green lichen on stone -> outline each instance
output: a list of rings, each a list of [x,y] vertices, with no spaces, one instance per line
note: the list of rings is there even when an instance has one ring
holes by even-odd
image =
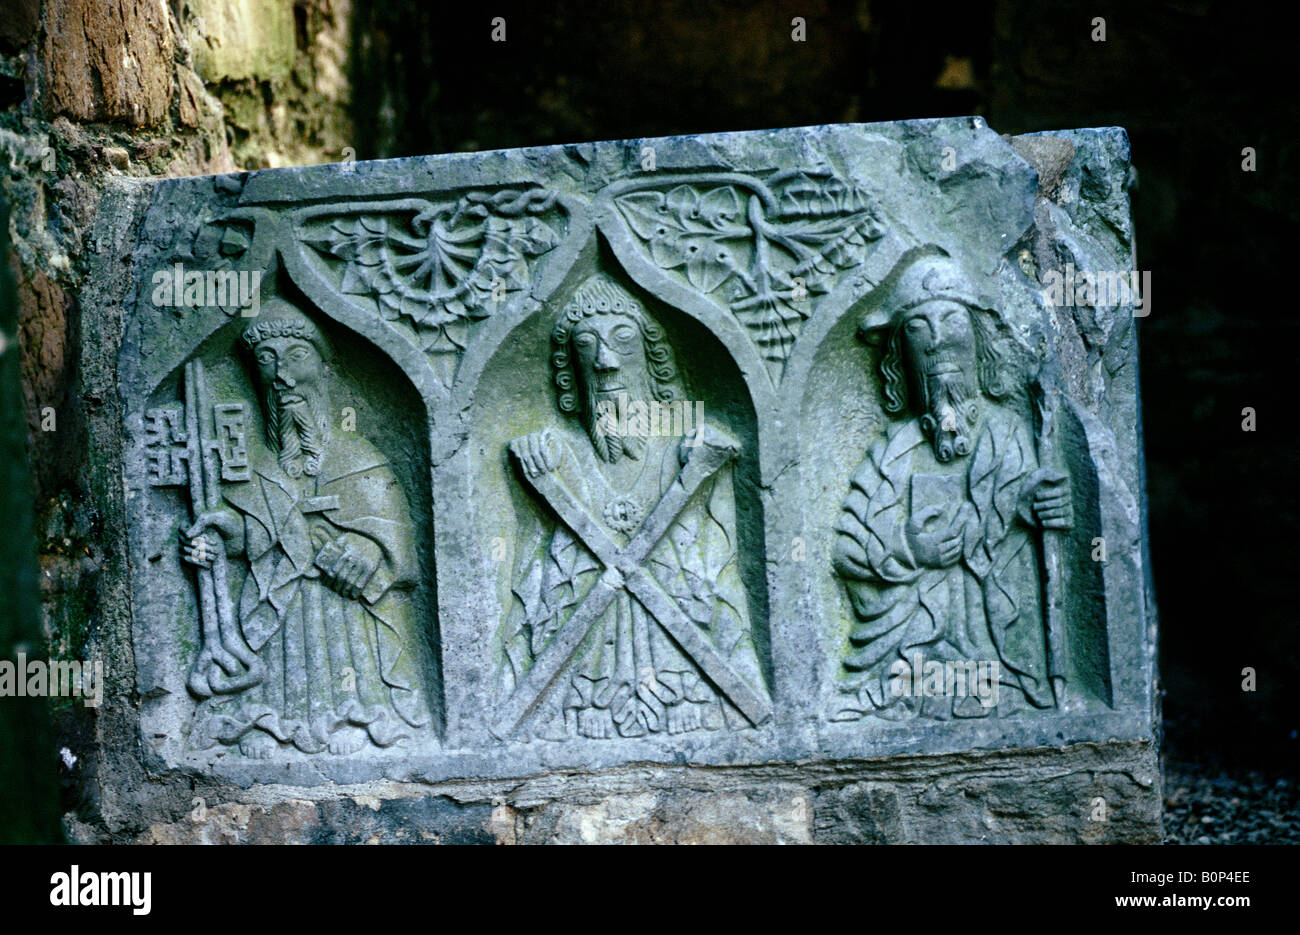
[[[194,54],[195,70],[205,81],[281,78],[287,76],[293,65],[295,45],[292,6],[279,0],[191,0],[189,7],[195,17],[189,21],[188,34]]]

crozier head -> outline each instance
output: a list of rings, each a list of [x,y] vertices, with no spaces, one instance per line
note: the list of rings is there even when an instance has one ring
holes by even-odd
[[[329,347],[323,334],[315,323],[292,304],[278,298],[262,304],[260,314],[242,333],[240,341],[248,353],[263,400],[269,445],[277,454],[281,465],[291,477],[318,473],[328,430],[328,404],[325,381]]]
[[[600,453],[612,461],[624,453],[639,456],[638,439],[615,439],[603,435],[601,413],[629,401],[667,402],[676,398],[676,368],[662,330],[627,291],[606,276],[598,273],[585,281],[564,308],[552,332],[552,367],[560,411],[579,414]]]
[[[944,255],[925,255],[911,264],[897,279],[883,305],[864,320],[859,331],[867,340],[884,345],[879,366],[883,382],[884,409],[891,414],[914,412],[940,463],[970,454],[980,411],[980,395],[999,400],[1009,394],[1002,382],[1003,365],[994,340],[995,325],[978,300],[974,284],[955,261]]]

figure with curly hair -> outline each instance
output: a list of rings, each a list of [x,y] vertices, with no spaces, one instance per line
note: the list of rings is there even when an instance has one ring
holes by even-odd
[[[569,492],[602,536],[623,548],[683,472],[683,465],[703,438],[737,452],[740,446],[711,425],[696,425],[691,432],[659,431],[648,421],[605,418],[617,406],[681,403],[684,393],[665,334],[634,297],[608,277],[598,274],[585,281],[559,314],[552,333],[551,362],[561,424],[517,439],[509,445],[524,480],[548,473]],[[531,720],[533,735],[544,739],[633,737],[749,727],[749,722],[631,590],[622,588],[602,612]],[[751,630],[749,598],[740,575],[731,463],[727,463],[698,488],[648,555],[644,566],[688,622],[737,677],[761,692],[763,684]],[[512,603],[500,637],[500,697],[509,698],[594,587],[604,568],[575,531],[538,502],[536,512],[522,518]]]

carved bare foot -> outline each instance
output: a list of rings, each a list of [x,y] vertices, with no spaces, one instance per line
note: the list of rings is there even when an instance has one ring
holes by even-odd
[[[240,751],[244,756],[255,759],[267,759],[275,752],[279,745],[273,737],[260,731],[253,731],[243,737],[239,743]]]
[[[368,739],[367,733],[361,728],[353,726],[347,726],[336,731],[330,735],[328,746],[330,753],[338,755],[348,755],[356,752],[364,746]]]

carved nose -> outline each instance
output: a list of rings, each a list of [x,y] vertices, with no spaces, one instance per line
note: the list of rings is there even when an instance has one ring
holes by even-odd
[[[619,358],[608,345],[602,342],[593,365],[595,370],[602,372],[618,369],[619,364]]]

